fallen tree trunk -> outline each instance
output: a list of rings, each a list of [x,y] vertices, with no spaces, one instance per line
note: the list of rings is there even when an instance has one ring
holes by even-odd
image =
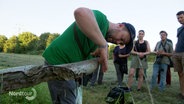
[[[44,65],[37,66],[35,65],[28,65],[24,66],[16,67],[0,70],[0,88],[1,86],[0,92],[1,94],[10,91],[22,88],[24,88],[36,85],[42,82],[46,82],[46,81],[58,79],[59,80],[68,80],[77,78],[82,76],[82,74],[89,74],[93,72],[98,66],[98,62],[96,58],[94,59],[88,60],[79,62],[66,64],[58,65],[48,65],[50,66]]]

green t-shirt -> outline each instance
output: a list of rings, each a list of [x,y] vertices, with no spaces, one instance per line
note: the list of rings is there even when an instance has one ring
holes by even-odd
[[[83,54],[82,54],[74,37],[74,29],[73,29],[75,22],[74,22],[57,38],[48,46],[42,55],[49,64],[56,65],[60,64],[67,63],[75,62],[83,60]],[[78,26],[76,26],[76,30],[80,41],[82,45],[83,49],[86,54],[91,52],[92,52],[97,48],[95,44],[88,38],[79,30]],[[99,27],[104,37],[106,37],[107,32],[109,27],[109,23],[105,15],[99,11],[95,10],[93,10],[93,12],[95,16]],[[91,58],[93,58],[88,54],[88,59]]]

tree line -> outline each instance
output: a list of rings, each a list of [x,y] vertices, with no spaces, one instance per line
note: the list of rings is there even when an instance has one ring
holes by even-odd
[[[49,44],[56,38],[61,34],[57,33],[53,33],[47,32],[43,33],[39,36],[36,35],[30,32],[23,32],[19,34],[17,35],[19,36],[13,36],[8,39],[5,35],[0,35],[0,52],[8,53],[12,53],[29,54],[42,54],[42,53]],[[109,59],[112,59],[113,53],[113,51],[116,45],[114,44],[110,44],[108,48]],[[148,60],[151,61],[149,60],[153,61],[154,59],[154,55],[149,55]]]
[[[59,36],[59,34],[57,33],[48,33],[50,32],[43,33],[39,36],[36,35],[30,32],[23,32],[19,34],[17,35],[19,36],[13,36],[8,39],[5,35],[0,35],[0,52],[9,53],[25,53],[23,54],[28,53],[34,51],[38,51],[45,50],[45,49],[53,40]]]
[[[4,35],[0,35],[0,52],[8,53],[12,53],[29,54],[42,54],[42,53],[49,44],[56,38],[61,34],[57,33],[53,33],[53,34],[49,32],[42,33],[40,36],[38,36],[30,32],[21,32],[23,33],[19,33],[16,37],[15,35],[9,38],[9,39]],[[112,59],[112,54],[113,50],[116,45],[112,44],[113,45],[109,45],[109,57],[110,55],[109,59]]]
[[[19,34],[17,35],[19,36],[13,36],[8,39],[5,35],[0,35],[0,52],[9,53],[26,53],[32,51],[36,51],[45,50],[45,49],[53,40],[59,36],[59,34],[58,33],[54,33],[52,34],[49,32],[42,33],[40,36],[38,36],[30,32],[23,32]],[[115,46],[113,43],[112,45],[110,45],[109,49],[109,53],[112,54],[112,52]],[[112,56],[111,54],[110,56]]]

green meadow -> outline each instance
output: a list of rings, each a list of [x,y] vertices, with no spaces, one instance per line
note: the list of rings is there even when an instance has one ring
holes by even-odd
[[[134,104],[152,104],[152,100],[154,104],[184,104],[184,100],[181,100],[178,96],[179,92],[180,92],[179,88],[179,84],[178,77],[177,73],[172,70],[171,68],[172,78],[171,86],[167,86],[164,92],[159,92],[158,89],[155,89],[150,93],[149,94],[148,87],[150,83],[152,72],[152,68],[153,62],[149,62],[149,67],[147,70],[147,80],[145,80],[141,91],[140,92],[136,92],[137,82],[135,79],[133,86],[133,91],[130,92],[132,98],[134,102]],[[112,60],[108,60],[108,67],[109,67],[107,72],[105,72],[104,77],[103,84],[101,85],[96,84],[93,88],[89,86],[83,87],[83,104],[106,104],[105,99],[105,98],[110,90],[112,88],[116,86],[117,86],[117,81],[115,69]],[[25,98],[25,96],[13,96],[8,93],[0,95],[0,104],[52,104],[47,84],[48,83],[44,82],[39,84],[38,85],[27,88],[15,90],[14,92],[20,92],[18,91],[27,92],[31,92],[33,87],[36,90],[37,94],[35,99],[31,100],[30,101]],[[11,67],[34,64],[32,65],[39,65],[43,64],[44,60],[40,55],[34,55],[18,54],[14,54],[0,53],[0,69],[5,69]],[[124,80],[124,86],[126,86],[127,80],[128,80],[127,75],[125,75]]]

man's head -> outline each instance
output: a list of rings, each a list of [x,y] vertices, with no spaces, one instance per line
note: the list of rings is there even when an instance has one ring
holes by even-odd
[[[167,39],[167,35],[168,35],[166,31],[160,31],[160,33],[159,33],[162,41],[165,41]]]
[[[180,11],[176,14],[177,16],[178,22],[183,25],[184,25],[184,11]]]
[[[108,34],[107,41],[113,43],[117,44],[122,43],[126,45],[127,49],[127,53],[129,53],[132,49],[133,45],[133,41],[135,37],[136,30],[135,30],[134,26],[129,23],[128,23],[122,22],[124,23],[119,23],[115,25],[109,29]]]
[[[144,39],[143,38],[145,34],[144,30],[139,30],[138,34],[138,38],[140,39]]]

